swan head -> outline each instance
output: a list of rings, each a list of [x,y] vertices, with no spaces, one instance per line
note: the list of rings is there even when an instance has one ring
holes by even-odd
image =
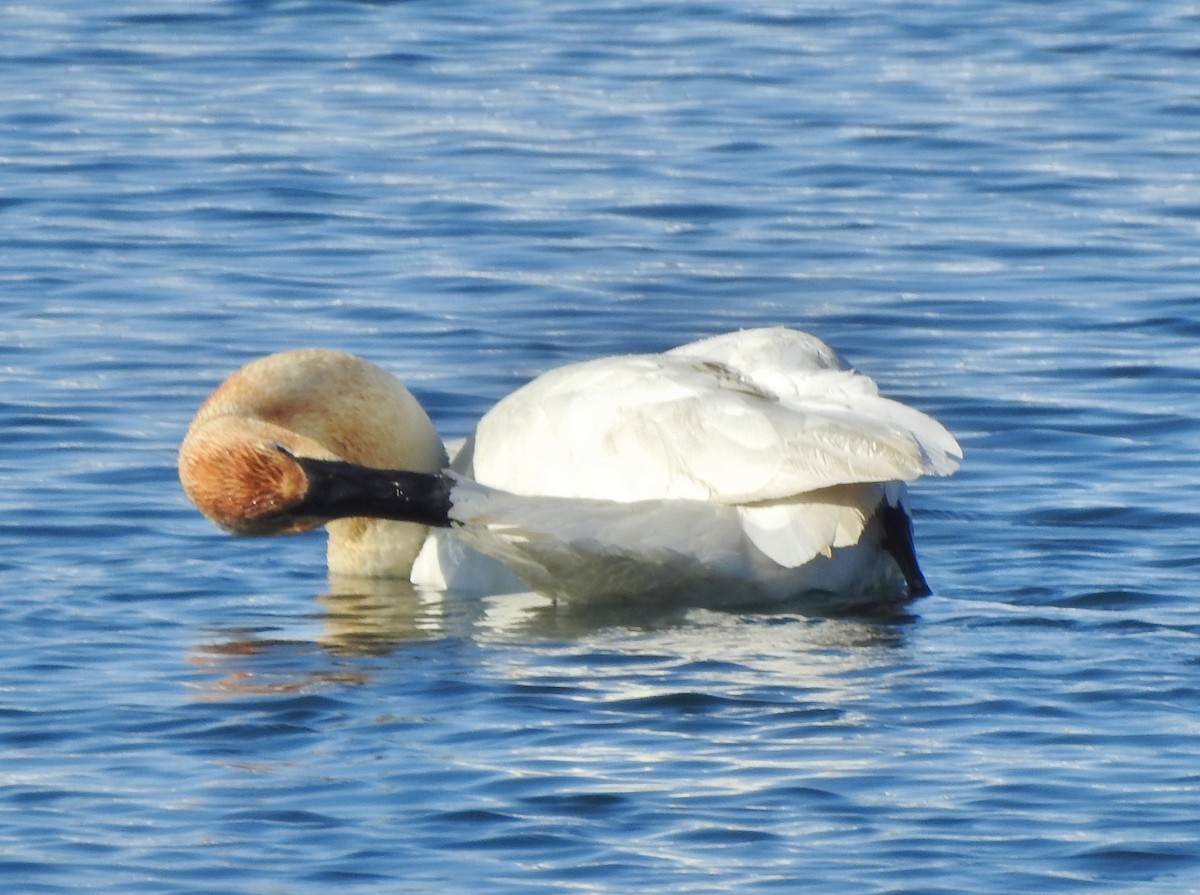
[[[308,478],[297,456],[329,457],[329,452],[281,427],[255,420],[222,416],[201,427],[186,439],[179,455],[179,474],[186,495],[203,514],[224,530],[237,535],[269,535],[297,533],[324,525],[328,520],[295,512],[303,503],[309,488]]]
[[[301,532],[324,525],[329,532],[328,562],[331,574],[380,577],[406,577],[427,532],[424,524],[358,517],[331,519],[305,511],[310,482],[304,460],[343,461],[374,467],[436,473],[448,463],[443,447],[427,415],[409,391],[386,371],[354,355],[320,349],[303,349],[274,354],[252,361],[228,377],[199,407],[179,451],[178,470],[184,492],[203,514],[225,530],[242,535],[269,535]]]

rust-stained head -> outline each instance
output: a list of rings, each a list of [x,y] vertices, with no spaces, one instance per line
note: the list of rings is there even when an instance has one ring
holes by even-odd
[[[307,530],[321,525],[326,520],[293,515],[292,510],[303,500],[308,488],[307,476],[289,451],[301,449],[310,456],[329,457],[329,452],[271,424],[220,417],[193,428],[179,452],[179,474],[185,493],[203,514],[225,530],[242,535],[286,534]]]
[[[297,457],[324,460],[345,460],[364,465],[433,473],[446,465],[445,452],[425,412],[413,396],[388,372],[354,355],[322,349],[301,349],[264,356],[245,365],[223,382],[199,407],[180,448],[178,469],[185,494],[209,519],[230,532],[246,535],[295,533],[316,527],[329,521],[297,513],[309,484]],[[365,522],[345,519],[329,555],[341,554],[343,543],[355,543],[363,539]],[[424,527],[410,526],[414,533],[409,539],[418,544]]]

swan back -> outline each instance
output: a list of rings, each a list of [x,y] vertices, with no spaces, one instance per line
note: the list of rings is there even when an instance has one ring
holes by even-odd
[[[873,381],[849,367],[834,351],[813,336],[780,327],[737,332],[686,345],[660,355],[633,355],[586,362],[549,372],[498,403],[478,424],[472,456],[473,473],[480,482],[515,493],[612,500],[691,499],[741,505],[783,500],[837,485],[911,480],[925,474],[949,475],[962,456],[955,439],[936,421],[917,410],[880,396]]]

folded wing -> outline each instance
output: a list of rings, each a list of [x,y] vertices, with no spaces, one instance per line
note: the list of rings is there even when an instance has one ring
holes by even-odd
[[[777,328],[737,332],[687,345],[664,354],[607,358],[546,374],[503,400],[481,420],[474,442],[474,474],[479,481],[520,494],[617,500],[695,499],[742,505],[784,500],[838,485],[911,480],[925,474],[944,475],[953,472],[962,457],[956,441],[938,422],[913,408],[880,396],[873,381],[848,367],[832,350],[813,337],[791,330]],[[501,432],[523,431],[522,439],[505,439]]]

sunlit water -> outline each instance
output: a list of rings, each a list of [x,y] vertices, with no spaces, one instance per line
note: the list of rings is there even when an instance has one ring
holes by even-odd
[[[451,4],[314,2],[29,3],[0,11],[4,72],[0,103],[0,533],[0,775],[0,886],[12,893],[599,892],[1200,892],[1200,633],[1197,474],[1200,449],[1200,18],[1193,3],[573,3]],[[433,599],[391,584],[372,593],[324,580],[321,537],[241,542],[218,533],[185,503],[174,477],[174,450],[195,405],[231,368],[265,351],[314,343],[363,353],[409,382],[446,436],[460,436],[492,401],[549,366],[606,353],[657,349],[742,325],[794,324],[827,339],[892,394],[942,419],[968,453],[960,475],[914,488],[919,553],[935,592],[902,618],[825,619],[786,614],[568,618],[536,600]]]

